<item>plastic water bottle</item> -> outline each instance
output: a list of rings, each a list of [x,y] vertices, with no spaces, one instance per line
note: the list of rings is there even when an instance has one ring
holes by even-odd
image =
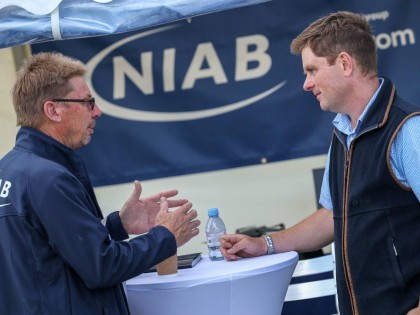
[[[209,218],[208,219],[205,230],[207,239],[207,244],[209,251],[209,257],[211,261],[223,260],[224,258],[221,253],[220,248],[220,243],[219,238],[226,234],[226,228],[224,223],[219,216],[219,212],[218,208],[208,208],[208,214]]]

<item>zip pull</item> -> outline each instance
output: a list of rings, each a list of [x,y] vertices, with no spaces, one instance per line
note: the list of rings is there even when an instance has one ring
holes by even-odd
[[[350,154],[348,150],[345,155],[345,172],[347,175],[348,167],[349,169],[350,158]]]
[[[393,249],[394,247],[395,256],[398,256],[397,250],[395,246],[394,241],[392,241]]]

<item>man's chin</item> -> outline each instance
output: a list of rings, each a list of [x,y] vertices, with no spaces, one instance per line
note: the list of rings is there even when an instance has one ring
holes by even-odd
[[[327,105],[322,103],[323,102],[320,102],[320,106],[321,110],[326,111],[330,111],[330,109]]]
[[[325,111],[326,112],[335,112],[329,105],[322,102],[320,102],[320,106],[321,110]]]
[[[92,137],[89,135],[90,136],[85,136],[83,140],[82,141],[82,146],[84,146],[88,145],[91,141]]]

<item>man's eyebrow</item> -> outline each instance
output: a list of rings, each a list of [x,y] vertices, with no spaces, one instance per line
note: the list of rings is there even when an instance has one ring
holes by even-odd
[[[311,64],[308,64],[304,66],[303,69],[304,71],[311,70],[317,68],[315,66]]]

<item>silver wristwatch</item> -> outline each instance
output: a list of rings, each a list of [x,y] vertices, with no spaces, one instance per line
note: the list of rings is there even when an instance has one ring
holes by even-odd
[[[270,255],[275,253],[275,249],[273,241],[271,236],[269,235],[263,235],[263,237],[265,240],[267,244],[267,255]]]

